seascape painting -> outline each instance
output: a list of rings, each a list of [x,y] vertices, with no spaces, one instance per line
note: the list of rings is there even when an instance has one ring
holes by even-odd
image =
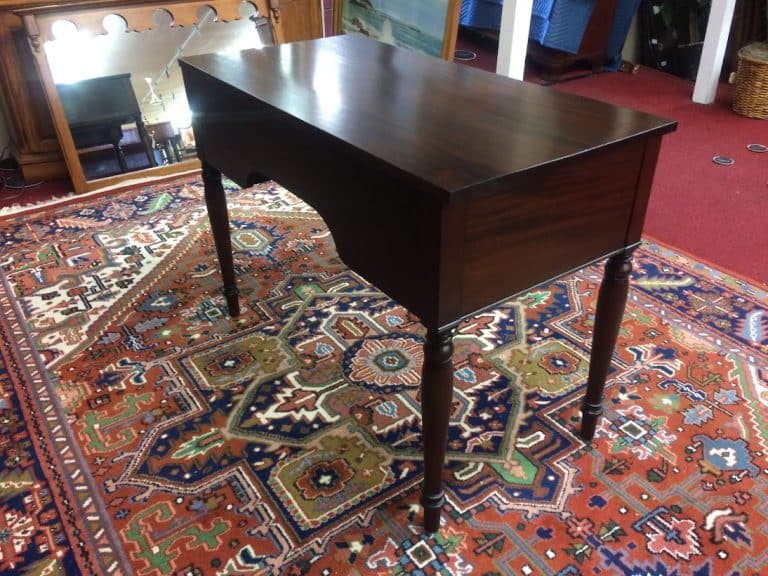
[[[442,56],[447,15],[451,0],[336,0],[341,9],[338,32],[361,34],[389,44],[418,50],[437,57]]]

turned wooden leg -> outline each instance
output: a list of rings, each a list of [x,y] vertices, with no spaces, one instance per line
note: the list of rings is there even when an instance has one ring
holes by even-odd
[[[424,527],[426,533],[431,534],[439,529],[441,510],[445,500],[442,481],[453,392],[453,366],[452,362],[453,346],[451,330],[434,331],[429,330],[424,345],[424,360],[422,373],[421,392],[424,462],[424,480],[421,501],[424,511]]]
[[[233,262],[228,214],[225,193],[221,179],[221,174],[218,170],[206,163],[202,163],[202,172],[208,216],[213,234],[223,281],[223,292],[225,296],[230,316],[235,317],[239,315],[240,311]]]
[[[593,438],[598,420],[602,413],[603,393],[612,357],[624,312],[627,297],[631,268],[632,248],[612,256],[606,263],[604,276],[599,291],[591,352],[587,390],[582,409],[581,437],[588,441]]]

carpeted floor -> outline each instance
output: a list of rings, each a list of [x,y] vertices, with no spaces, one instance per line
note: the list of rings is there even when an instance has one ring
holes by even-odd
[[[456,336],[454,409],[450,433],[445,525],[434,538],[421,535],[418,495],[421,468],[419,402],[422,329],[418,321],[339,262],[329,235],[318,215],[274,184],[229,193],[233,238],[245,312],[239,320],[227,319],[199,180],[188,178],[0,220],[3,245],[0,303],[0,574],[319,574],[476,574],[759,575],[768,571],[768,462],[768,320],[765,291],[650,242],[638,249],[633,283],[607,396],[606,413],[593,444],[587,447],[575,436],[600,269],[592,266],[464,322]]]

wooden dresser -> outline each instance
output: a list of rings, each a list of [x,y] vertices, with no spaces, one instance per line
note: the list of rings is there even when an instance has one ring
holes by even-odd
[[[0,88],[6,105],[11,143],[11,154],[19,164],[24,178],[31,181],[67,177],[68,173],[36,64],[20,14],[30,10],[38,10],[53,13],[84,9],[108,9],[114,5],[116,13],[132,6],[150,6],[176,8],[186,3],[177,1],[160,2],[156,0],[127,2],[108,0],[40,1],[0,0]],[[269,18],[276,43],[322,37],[322,10],[319,0],[259,0],[250,2],[257,6],[262,5],[267,8],[260,13]]]

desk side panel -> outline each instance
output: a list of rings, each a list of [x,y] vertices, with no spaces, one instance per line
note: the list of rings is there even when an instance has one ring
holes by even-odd
[[[646,214],[656,167],[661,145],[662,135],[656,135],[648,138],[645,148],[634,202],[632,218],[629,224],[627,231],[626,244],[632,244],[640,241]]]
[[[439,272],[441,212],[444,205],[433,192],[425,192],[423,185],[372,157],[296,119],[193,69],[187,69],[184,74],[187,93],[194,115],[193,124],[199,157],[242,186],[266,179],[273,179],[316,209],[330,229],[339,254],[344,263],[419,317],[426,325],[434,325],[437,317]]]
[[[462,266],[462,314],[466,314],[562,274],[625,246],[644,155],[645,141],[637,140],[572,158],[510,178],[499,184],[494,192],[476,199],[468,205],[464,234],[464,254]]]

